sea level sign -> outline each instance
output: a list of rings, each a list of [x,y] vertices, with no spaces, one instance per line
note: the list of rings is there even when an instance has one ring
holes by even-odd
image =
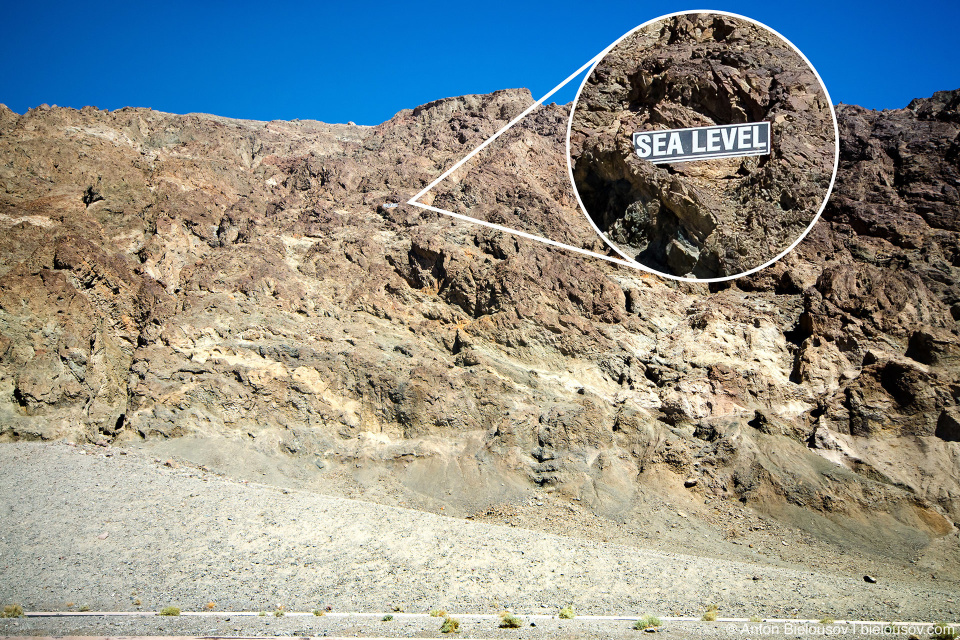
[[[762,122],[653,131],[639,132],[633,134],[633,146],[639,157],[655,164],[732,157],[765,155],[770,153],[770,123],[766,121]]]

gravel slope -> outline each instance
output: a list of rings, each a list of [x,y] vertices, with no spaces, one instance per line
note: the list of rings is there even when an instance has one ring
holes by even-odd
[[[279,604],[294,612],[329,606],[335,611],[386,612],[399,605],[407,612],[425,612],[431,609],[490,614],[507,607],[521,614],[555,614],[559,607],[571,602],[582,615],[699,615],[708,604],[719,604],[721,616],[773,616],[799,608],[798,618],[957,620],[960,594],[951,583],[865,583],[857,576],[831,575],[760,564],[699,558],[485,524],[353,500],[232,481],[192,467],[166,467],[147,455],[110,448],[85,448],[63,444],[16,443],[0,445],[0,603],[20,602],[27,611],[65,610],[68,602],[97,611],[155,611],[169,604],[197,612],[212,601],[220,611],[272,610]],[[0,634],[94,630],[99,623],[106,629],[117,621],[0,621]],[[193,634],[225,624],[202,621],[168,623],[203,626],[183,630]],[[158,621],[149,619],[147,633]]]

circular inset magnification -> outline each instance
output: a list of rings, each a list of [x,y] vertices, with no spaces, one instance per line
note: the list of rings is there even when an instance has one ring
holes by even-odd
[[[672,14],[638,27],[611,45],[582,83],[570,116],[568,132],[569,167],[577,196],[592,225],[609,245],[642,268],[676,279],[710,281],[733,279],[765,267],[789,252],[814,225],[830,194],[839,157],[837,123],[829,95],[809,61],[788,41],[766,26],[741,16],[713,12]]]

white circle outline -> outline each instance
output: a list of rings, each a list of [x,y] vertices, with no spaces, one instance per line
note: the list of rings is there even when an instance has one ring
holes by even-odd
[[[686,10],[671,13],[649,20],[630,30],[599,53],[597,59],[584,76],[573,102],[568,120],[566,142],[568,174],[579,206],[591,226],[605,243],[637,269],[666,278],[686,282],[712,283],[728,281],[753,274],[775,263],[795,248],[810,232],[819,220],[833,190],[839,165],[840,146],[839,127],[832,99],[820,75],[810,61],[792,42],[777,31],[754,19],[735,13],[719,10]],[[597,226],[592,219],[582,201],[573,176],[570,141],[573,117],[582,91],[586,83],[596,68],[613,48],[623,40],[637,31],[659,21],[677,16],[703,13],[722,15],[741,19],[761,27],[777,36],[793,49],[806,63],[815,75],[826,97],[832,118],[835,135],[835,158],[831,180],[818,212],[804,232],[785,250],[764,264],[738,274],[715,278],[693,278],[664,273],[641,264],[615,246]]]

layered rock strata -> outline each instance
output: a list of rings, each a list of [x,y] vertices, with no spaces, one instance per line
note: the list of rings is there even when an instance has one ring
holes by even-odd
[[[782,261],[749,277],[720,285],[678,284],[410,207],[405,200],[532,102],[528,92],[512,90],[440,101],[405,111],[377,127],[295,122],[257,122],[125,108],[114,112],[41,107],[22,115],[0,110],[0,438],[129,442],[187,436],[228,441],[266,454],[316,461],[317,474],[383,473],[415,491],[482,509],[504,485],[539,486],[608,514],[624,513],[642,492],[691,492],[706,499],[738,501],[827,536],[917,550],[950,531],[960,515],[960,351],[956,329],[960,310],[959,92],[946,92],[882,113],[841,105],[842,160],[834,198],[809,237]],[[562,170],[566,106],[544,106],[501,139],[483,166],[438,187],[435,202],[562,233],[564,242],[597,249],[598,240],[576,208]]]

